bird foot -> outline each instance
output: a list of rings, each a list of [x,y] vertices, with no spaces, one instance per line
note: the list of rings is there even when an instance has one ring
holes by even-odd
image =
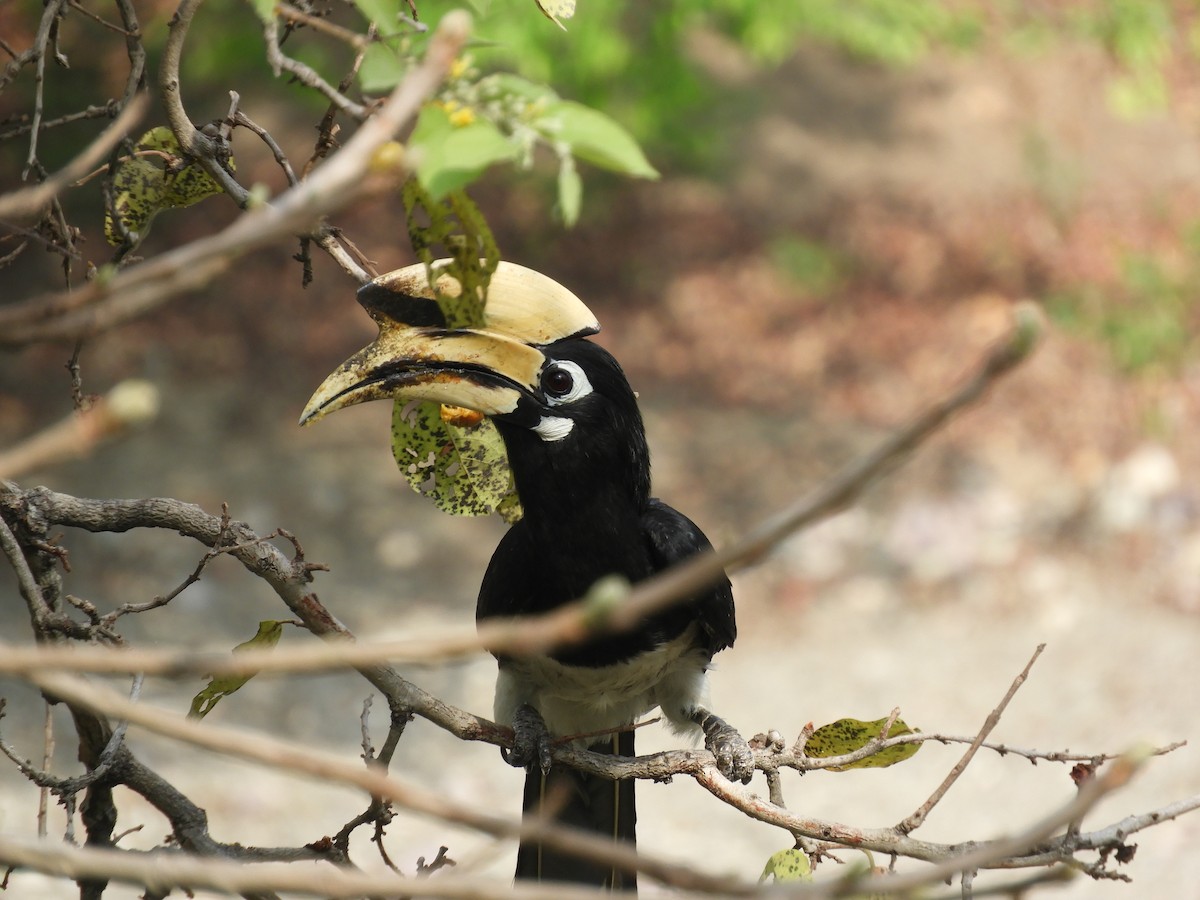
[[[513,721],[514,740],[511,750],[500,749],[506,762],[516,767],[528,768],[536,762],[544,775],[551,767],[551,744],[549,732],[539,712],[527,703],[516,710]]]
[[[749,783],[755,769],[753,750],[739,732],[715,714],[698,708],[692,715],[692,720],[701,727],[705,736],[705,747],[714,754],[717,766],[722,775],[731,781],[739,781],[744,784]]]

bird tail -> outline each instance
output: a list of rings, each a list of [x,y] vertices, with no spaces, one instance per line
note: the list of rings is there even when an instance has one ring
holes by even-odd
[[[527,772],[523,803],[523,815],[553,814],[553,821],[616,840],[634,844],[636,817],[634,791],[635,779],[612,780],[561,767],[554,768],[545,775],[534,766]],[[521,841],[518,852],[516,878],[541,881],[559,881],[599,886],[615,890],[636,892],[636,873],[569,855],[535,841]],[[627,756],[634,756],[634,734],[631,730],[617,733],[613,737],[588,748],[594,752]]]

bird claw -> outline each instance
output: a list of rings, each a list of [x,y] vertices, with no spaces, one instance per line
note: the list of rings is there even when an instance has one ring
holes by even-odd
[[[755,769],[755,764],[753,752],[748,743],[737,730],[712,713],[700,710],[693,718],[700,725],[704,732],[706,749],[713,753],[718,770],[729,780],[749,784]]]
[[[512,748],[506,752],[502,747],[502,755],[506,762],[516,767],[528,768],[536,762],[543,773],[548,772],[551,767],[551,744],[549,732],[540,714],[531,705],[522,705],[515,712],[513,722],[514,739]]]

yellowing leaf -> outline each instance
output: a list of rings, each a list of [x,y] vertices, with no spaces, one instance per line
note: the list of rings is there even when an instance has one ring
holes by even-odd
[[[135,146],[135,156],[119,163],[112,175],[114,197],[113,208],[124,230],[136,243],[144,237],[154,216],[164,209],[186,207],[214,194],[223,192],[220,186],[196,161],[186,161],[172,131],[167,126],[159,126],[144,133]],[[105,214],[105,238],[116,247],[125,241],[110,214]],[[230,159],[230,170],[235,167]]]
[[[490,514],[507,501],[510,508],[515,491],[503,441],[492,422],[484,418],[474,425],[459,426],[447,422],[438,403],[415,401],[405,403],[398,400],[393,406],[392,445],[397,464],[414,490],[433,501],[439,509],[454,515],[478,516]]]
[[[565,31],[565,26],[559,19],[569,19],[575,14],[576,0],[534,0],[544,15]]]
[[[808,856],[803,850],[796,848],[790,848],[773,853],[768,860],[759,879],[760,883],[769,879],[777,883],[796,883],[813,881],[811,863]]]
[[[844,755],[858,750],[879,737],[889,718],[884,718],[869,722],[850,718],[841,719],[817,729],[808,739],[805,745],[805,752],[809,757],[822,758]],[[920,743],[898,745],[884,749],[861,760],[840,767],[830,767],[829,771],[846,771],[852,769],[890,766],[909,758],[919,750]],[[900,719],[896,719],[886,737],[894,737],[916,732]]]
[[[202,718],[224,697],[240,689],[253,677],[254,673],[242,675],[223,675],[210,677],[210,683],[193,698],[189,712],[189,717]],[[283,625],[289,623],[285,620],[264,620],[259,622],[256,634],[250,639],[235,646],[233,652],[249,649],[268,649],[275,646],[280,639]]]
[[[398,465],[414,490],[432,500],[443,511],[458,515],[479,516],[497,511],[509,522],[517,520],[521,514],[503,441],[492,421],[431,402],[395,401],[392,419],[392,450]],[[485,325],[484,311],[488,285],[499,261],[499,251],[483,217],[465,194],[459,191],[437,200],[414,179],[408,180],[400,191],[407,215],[409,236],[416,254],[431,274],[433,260],[449,256],[451,263],[438,269],[438,275],[450,275],[458,285],[457,292],[441,291],[437,278],[431,283],[435,299],[448,328],[471,328]],[[435,118],[425,123],[426,132],[446,127]]]

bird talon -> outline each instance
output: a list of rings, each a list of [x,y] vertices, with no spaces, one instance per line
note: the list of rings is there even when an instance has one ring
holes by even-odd
[[[698,711],[694,718],[704,731],[706,749],[713,753],[718,770],[727,780],[749,783],[755,770],[754,755],[748,743],[738,731],[718,717],[706,711]]]
[[[536,763],[544,774],[551,768],[551,742],[549,733],[541,716],[532,706],[522,705],[515,713],[513,723],[514,738],[512,748],[506,752],[502,749],[502,756],[511,766],[527,768]]]

